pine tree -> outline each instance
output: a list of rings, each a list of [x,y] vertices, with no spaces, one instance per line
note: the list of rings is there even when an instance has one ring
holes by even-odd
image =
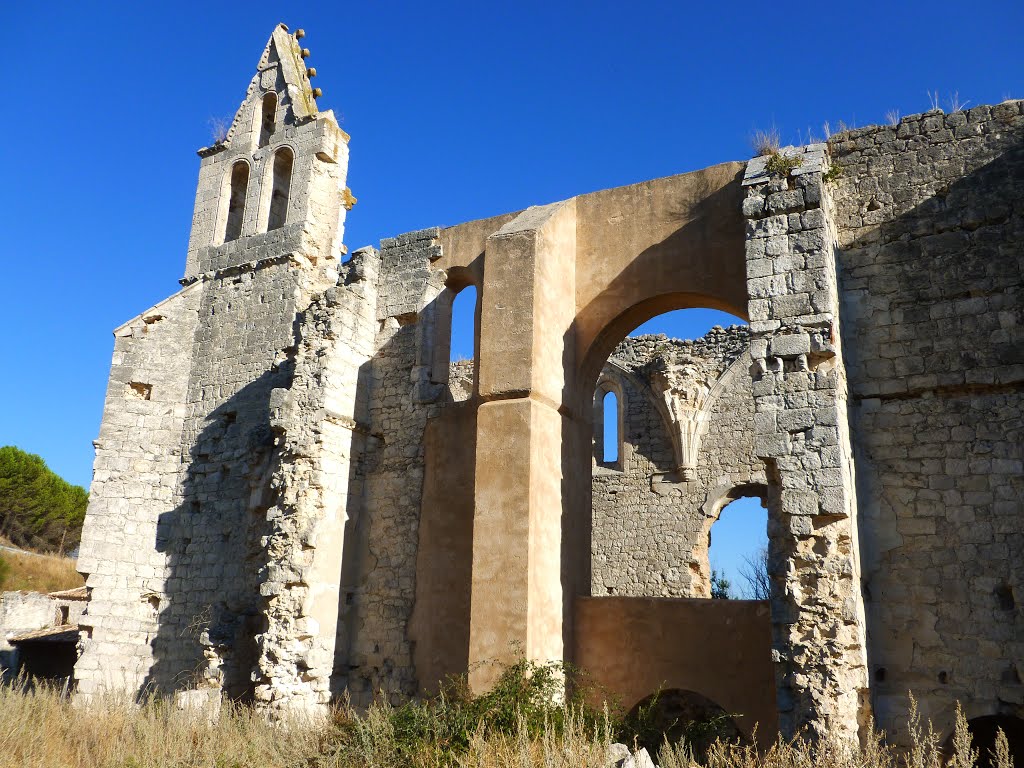
[[[67,551],[74,548],[79,542],[89,495],[83,488],[70,484],[50,470],[42,458],[11,446],[0,447],[0,534],[17,546],[49,551]]]

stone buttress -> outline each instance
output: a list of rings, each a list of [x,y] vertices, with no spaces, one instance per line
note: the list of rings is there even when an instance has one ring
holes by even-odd
[[[836,231],[831,200],[822,176],[828,171],[824,144],[792,150],[794,168],[787,173],[774,173],[765,156],[752,159],[745,172],[747,232],[746,246],[754,404],[755,454],[765,462],[771,491],[769,527],[773,638],[780,726],[788,734],[807,726],[815,738],[830,733],[853,742],[866,716],[868,687],[864,609],[861,589],[854,472],[847,414],[847,379],[839,332],[839,293],[836,281]]]

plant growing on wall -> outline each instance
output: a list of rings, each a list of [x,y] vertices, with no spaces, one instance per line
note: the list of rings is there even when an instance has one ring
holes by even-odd
[[[765,167],[768,172],[774,176],[785,178],[789,176],[791,172],[802,165],[803,158],[797,155],[793,156],[786,155],[777,151],[771,154],[767,162]]]

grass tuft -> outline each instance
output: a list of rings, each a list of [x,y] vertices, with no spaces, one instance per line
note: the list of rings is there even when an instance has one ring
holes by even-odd
[[[770,155],[765,167],[768,172],[774,176],[783,178],[787,178],[793,170],[801,166],[803,161],[802,157],[798,155],[794,156],[788,156],[776,151]]]
[[[781,144],[780,134],[777,128],[773,125],[769,130],[755,130],[751,137],[751,146],[757,156],[765,156],[777,154]]]

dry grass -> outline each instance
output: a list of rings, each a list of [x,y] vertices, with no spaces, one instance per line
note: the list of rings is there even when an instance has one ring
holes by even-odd
[[[75,588],[83,585],[84,581],[75,569],[76,563],[75,559],[54,555],[18,554],[5,550],[0,550],[0,591],[12,591],[21,590],[41,592],[45,593],[55,591]]]
[[[195,710],[185,711],[156,700],[141,705],[110,698],[74,707],[53,691],[0,688],[0,768],[241,768],[299,766],[314,768],[365,766],[369,768],[442,768],[499,768],[541,766],[548,768],[606,768],[611,736],[608,729],[581,717],[567,716],[557,729],[548,724],[539,732],[533,732],[522,717],[507,729],[486,733],[481,726],[469,735],[465,748],[453,752],[423,740],[412,750],[397,710],[385,706],[373,707],[364,715],[341,709],[327,722],[269,726],[259,714],[242,707],[225,706],[216,722]],[[922,728],[915,706],[912,710],[913,748],[898,757],[877,738],[858,750],[830,740],[814,746],[803,742],[780,742],[761,755],[753,748],[716,742],[702,759],[695,759],[684,746],[662,748],[658,760],[662,768],[939,768],[945,764],[965,768],[976,765],[962,714],[958,714],[955,753],[946,764],[940,755],[932,728]],[[998,768],[1012,768],[1005,743],[992,762]]]
[[[757,156],[765,156],[777,154],[780,148],[781,142],[780,135],[778,129],[773,125],[769,130],[755,130],[752,135],[750,140],[751,146]]]
[[[182,711],[160,701],[138,706],[122,700],[106,699],[84,706],[72,706],[55,692],[38,689],[27,693],[6,687],[0,691],[0,765],[4,768],[79,768],[116,766],[120,768],[181,767],[224,768],[268,766],[317,765],[307,761],[318,754],[317,729],[273,729],[254,711],[230,708],[213,724],[195,711]]]

